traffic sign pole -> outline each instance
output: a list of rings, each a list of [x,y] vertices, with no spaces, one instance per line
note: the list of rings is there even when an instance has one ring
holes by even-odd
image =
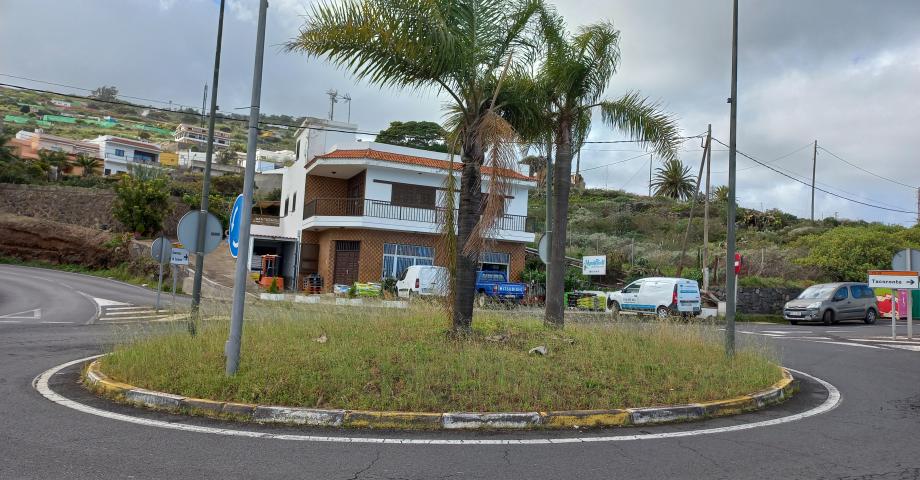
[[[165,246],[167,239],[161,232],[159,247],[159,254],[157,259],[159,266],[159,274],[155,309],[158,313],[160,309],[160,301],[162,288],[163,274],[163,258],[165,254]]]
[[[907,313],[907,339],[910,340],[912,339],[912,325],[913,321],[912,314],[912,307],[913,299],[912,290],[908,290],[907,303],[906,301]],[[912,259],[911,250],[907,249],[905,252],[907,270],[910,271],[912,270]]]

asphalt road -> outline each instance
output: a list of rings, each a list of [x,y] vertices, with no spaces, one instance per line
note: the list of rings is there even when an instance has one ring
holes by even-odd
[[[191,432],[141,425],[84,413],[47,400],[32,387],[32,380],[43,371],[71,360],[105,352],[118,330],[97,319],[96,298],[136,306],[152,305],[154,292],[107,280],[52,271],[0,266],[0,459],[0,479],[53,478],[313,478],[360,479],[501,478],[541,479],[600,478],[606,479],[717,478],[920,479],[920,345],[887,344],[882,337],[890,332],[888,325],[866,326],[861,324],[780,326],[739,324],[739,337],[770,342],[781,352],[783,363],[829,382],[839,389],[843,401],[830,412],[786,423],[736,431],[657,439],[499,445],[420,445],[300,441]],[[274,428],[242,425],[135,410],[93,397],[76,385],[76,367],[52,376],[51,389],[74,401],[151,420],[245,430],[275,434],[461,440],[538,440],[580,437],[591,439],[653,433],[686,432],[781,418],[807,411],[826,400],[828,392],[814,381],[804,381],[800,395],[781,407],[743,416],[682,425],[587,432],[449,433],[354,432],[323,429]]]

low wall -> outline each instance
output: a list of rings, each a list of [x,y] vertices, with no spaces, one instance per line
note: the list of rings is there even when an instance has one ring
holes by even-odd
[[[790,300],[795,298],[801,293],[802,289],[798,288],[772,288],[750,287],[740,287],[738,291],[737,308],[737,312],[741,313],[762,314],[781,314],[784,304]],[[724,288],[711,288],[710,291],[715,294],[719,299],[726,299]]]
[[[34,185],[0,184],[0,212],[70,224],[99,230],[122,231],[123,227],[114,217],[112,213],[116,195],[114,190],[52,185]],[[184,204],[177,198],[171,198],[170,202],[173,207],[164,220],[164,225],[167,235],[175,236],[175,230],[182,215],[189,211],[189,207]]]

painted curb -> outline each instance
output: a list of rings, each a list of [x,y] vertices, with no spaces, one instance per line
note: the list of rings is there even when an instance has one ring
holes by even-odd
[[[182,396],[143,389],[109,379],[100,369],[98,359],[90,363],[84,372],[83,379],[87,387],[106,397],[160,410],[177,411],[185,410],[213,417],[231,417],[261,423],[275,423],[312,426],[391,429],[468,430],[590,428],[605,427],[642,426],[691,421],[743,413],[761,409],[787,400],[798,390],[798,384],[787,369],[783,369],[783,378],[767,389],[751,394],[718,401],[689,404],[626,409],[488,413],[466,412],[447,412],[443,413],[368,411],[333,409],[317,409],[224,402]]]

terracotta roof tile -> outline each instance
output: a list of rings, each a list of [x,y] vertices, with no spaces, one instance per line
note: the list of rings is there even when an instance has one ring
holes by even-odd
[[[422,166],[440,169],[448,169],[451,165],[449,161],[382,151],[368,148],[366,149],[335,150],[326,154],[317,156],[310,164],[314,162],[318,159],[368,158],[369,159]],[[510,170],[504,170],[499,174],[515,179],[529,181],[535,181],[535,179],[516,171]],[[482,167],[483,174],[492,175],[493,167]],[[462,169],[462,163],[458,161],[453,164],[454,169],[458,170]]]

